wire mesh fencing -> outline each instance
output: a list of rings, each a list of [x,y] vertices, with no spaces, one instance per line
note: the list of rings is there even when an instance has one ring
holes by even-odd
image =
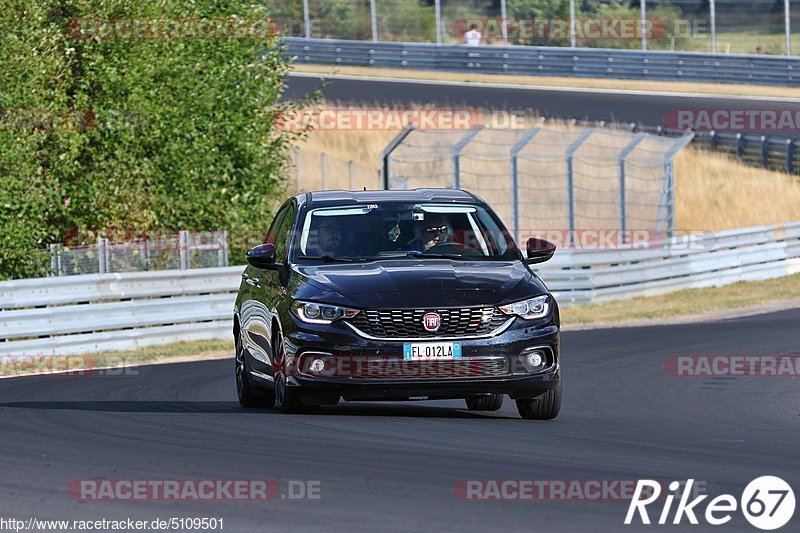
[[[549,129],[540,126],[524,130],[499,130],[480,127],[464,132],[423,130],[408,128],[399,134],[385,150],[383,161],[384,186],[389,189],[404,189],[428,187],[445,187],[465,189],[485,199],[520,239],[529,231],[558,230],[569,236],[584,230],[644,230],[665,237],[673,236],[675,228],[673,159],[678,152],[692,140],[692,133],[679,137],[667,137],[641,133],[592,128]]]
[[[59,276],[121,272],[218,267],[228,266],[228,254],[229,248],[227,231],[193,232],[181,231],[175,234],[154,235],[122,242],[112,242],[107,238],[99,238],[95,244],[82,246],[69,246],[62,244],[50,244],[50,270],[52,276]]]
[[[302,192],[320,190],[360,190],[364,188],[371,189],[382,188],[379,168],[367,166],[356,161],[339,158],[330,154],[309,149],[295,148],[293,156],[292,171],[294,183],[288,187],[297,193]]]

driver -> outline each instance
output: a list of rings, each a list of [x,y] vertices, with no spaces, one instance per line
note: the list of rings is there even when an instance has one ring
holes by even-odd
[[[416,242],[421,243],[422,251],[426,251],[437,245],[449,242],[452,232],[451,227],[447,220],[440,215],[436,215],[429,219],[418,221],[415,227]]]

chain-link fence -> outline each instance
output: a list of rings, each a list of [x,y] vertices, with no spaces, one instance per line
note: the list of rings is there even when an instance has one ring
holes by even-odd
[[[668,237],[674,233],[674,192],[673,157],[692,140],[692,134],[676,137],[655,136],[650,134],[589,128],[566,131],[535,127],[527,130],[502,130],[478,128],[463,132],[406,129],[388,146],[384,154],[384,186],[390,189],[405,189],[426,187],[448,187],[465,189],[484,198],[519,237],[529,231],[562,230],[570,234],[584,230],[646,230]]]
[[[156,270],[201,268],[228,266],[228,235],[226,231],[199,232],[180,231],[176,234],[158,235],[135,239],[125,242],[110,242],[108,238],[99,238],[96,244],[89,246],[66,246],[62,244],[50,244],[50,267],[51,275],[58,276]]]
[[[430,0],[424,3],[417,0],[284,0],[272,3],[270,13],[285,36],[297,37],[395,42],[432,42],[444,44],[466,44],[468,32],[475,28],[481,45],[520,45],[688,51],[720,53],[791,55],[800,30],[800,0],[652,0],[610,1],[555,0],[543,1],[519,0]]]
[[[341,159],[330,154],[309,149],[296,148],[294,152],[292,170],[294,182],[288,189],[297,192],[340,189],[345,190],[354,190],[383,188],[378,167],[371,167],[352,160]]]

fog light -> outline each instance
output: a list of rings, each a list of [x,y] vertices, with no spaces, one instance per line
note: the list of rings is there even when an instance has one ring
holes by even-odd
[[[537,372],[545,368],[548,364],[546,348],[530,348],[522,351],[516,360],[516,365],[513,374],[527,374],[533,372]]]
[[[544,360],[542,353],[538,351],[534,351],[527,355],[527,361],[531,368],[535,368],[541,366]]]
[[[321,372],[324,370],[325,364],[323,360],[321,359],[317,359],[313,360],[310,366],[310,370],[314,372]]]

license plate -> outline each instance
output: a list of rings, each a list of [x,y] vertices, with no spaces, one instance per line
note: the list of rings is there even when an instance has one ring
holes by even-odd
[[[440,343],[404,343],[404,360],[438,360],[461,359],[461,342],[442,342]]]

